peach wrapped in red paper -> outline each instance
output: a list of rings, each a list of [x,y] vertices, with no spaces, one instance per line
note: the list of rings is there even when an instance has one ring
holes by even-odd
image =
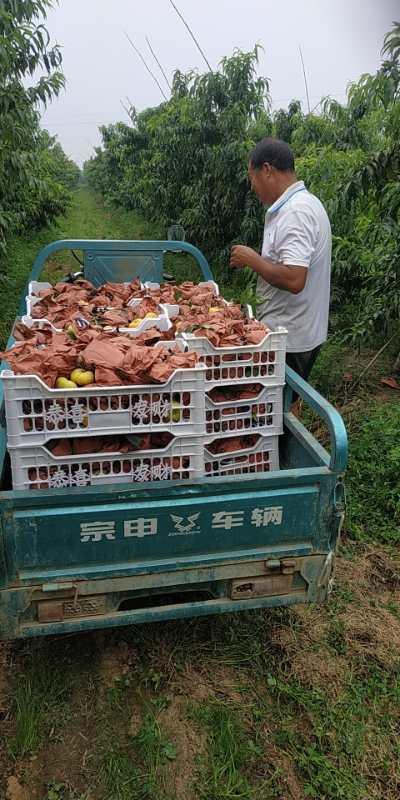
[[[261,322],[243,317],[240,307],[238,315],[238,307],[232,306],[227,306],[216,312],[207,316],[203,313],[198,315],[192,311],[176,324],[176,329],[178,333],[188,332],[200,337],[205,337],[216,347],[233,347],[260,343],[270,330]]]
[[[254,447],[259,439],[258,435],[253,435],[240,436],[224,438],[216,440],[207,446],[207,449],[214,454],[219,454],[235,452]]]
[[[160,314],[161,312],[159,305],[152,297],[146,296],[141,300],[139,305],[134,307],[135,316],[143,319],[148,312]]]
[[[88,318],[96,311],[119,310],[123,309],[133,297],[139,297],[141,292],[141,286],[138,278],[127,284],[115,283],[107,283],[97,289],[89,282],[85,280],[80,280],[74,283],[59,282],[51,289],[40,290],[37,296],[41,299],[32,308],[31,314],[34,319],[46,319],[61,326],[71,321],[72,314],[79,311]],[[125,317],[121,323],[125,325]],[[132,319],[128,317],[128,322]]]
[[[257,397],[262,389],[262,386],[258,384],[253,384],[249,385],[244,385],[215,387],[207,394],[214,403],[222,403],[253,399]]]
[[[142,289],[137,278],[129,284],[107,283],[97,289],[88,282],[84,280],[69,284],[61,282],[51,289],[45,289],[38,292],[39,302],[32,307],[31,314],[34,319],[47,319],[58,327],[64,327],[79,313],[88,320],[102,326],[109,325],[124,327],[135,317],[142,318],[149,312],[160,314],[159,303],[180,304],[180,315],[198,321],[206,321],[209,308],[224,310],[224,304],[221,298],[217,296],[213,285],[199,285],[188,281],[181,284],[162,284],[156,288],[147,287]],[[129,304],[133,298],[141,299],[141,303],[134,307],[135,314],[131,317]],[[242,316],[238,307],[230,313]]]
[[[144,450],[163,449],[172,441],[172,435],[167,432],[155,432],[157,433],[134,435],[136,436],[108,436],[74,437],[67,439],[56,439],[51,441],[47,446],[52,455],[56,457],[102,453],[127,453],[136,452]]]

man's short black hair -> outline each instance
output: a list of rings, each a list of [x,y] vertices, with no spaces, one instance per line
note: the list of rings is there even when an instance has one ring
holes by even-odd
[[[294,155],[291,149],[287,143],[281,140],[269,137],[267,137],[258,142],[250,154],[250,164],[253,169],[260,169],[266,162],[280,171],[294,171]]]

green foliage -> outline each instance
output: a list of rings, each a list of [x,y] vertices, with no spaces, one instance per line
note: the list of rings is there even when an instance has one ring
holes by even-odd
[[[8,742],[9,751],[13,758],[23,757],[37,749],[42,742],[48,729],[53,725],[56,709],[58,713],[71,692],[72,678],[66,679],[61,670],[56,665],[40,661],[40,646],[33,656],[26,674],[20,675],[15,687],[14,698],[16,723],[14,736]]]
[[[246,172],[249,152],[254,143],[267,134],[288,140],[296,153],[298,174],[328,207],[333,229],[333,319],[340,317],[340,326],[355,342],[375,337],[376,332],[385,333],[400,314],[400,240],[399,235],[400,191],[398,178],[400,166],[399,23],[385,37],[382,55],[385,59],[375,75],[364,75],[348,87],[347,105],[325,97],[315,113],[303,114],[300,102],[294,99],[287,108],[270,113],[268,80],[257,77],[257,47],[250,53],[237,52],[222,61],[219,71],[203,74],[175,72],[170,100],[139,114],[131,108],[132,125],[121,123],[100,128],[104,144],[84,167],[89,184],[113,203],[134,209],[165,227],[173,223],[183,224],[189,239],[206,251],[221,284],[233,282],[227,266],[229,246],[238,241],[259,249],[262,232],[262,208],[249,189]],[[235,276],[235,292],[254,298],[254,275]]]
[[[169,703],[159,696],[151,701],[145,711],[141,726],[137,734],[128,736],[128,752],[114,747],[106,751],[103,757],[100,771],[101,781],[106,787],[109,800],[158,800],[159,796],[157,784],[160,771],[168,764],[175,761],[177,754],[176,747],[163,731],[159,719],[160,712],[164,710]],[[129,704],[125,707],[128,713],[125,721],[124,716],[118,715],[119,727],[124,721],[129,723],[131,708]],[[130,680],[122,689],[126,691],[130,686]],[[115,705],[112,712],[115,716]],[[106,726],[108,721],[106,716],[105,721]]]
[[[298,156],[299,173],[326,204],[331,218],[334,237],[333,244],[333,309],[349,307],[347,315],[351,320],[346,326],[354,342],[373,337],[377,332],[385,334],[399,316],[400,308],[400,186],[398,179],[400,168],[400,106],[399,102],[400,80],[398,40],[400,27],[398,22],[386,37],[382,54],[388,56],[375,76],[364,75],[349,87],[347,106],[328,99],[323,103],[321,116],[306,116],[292,136],[292,143]]]
[[[203,75],[175,73],[171,99],[155,109],[148,109],[140,114],[132,113],[133,127],[121,123],[101,128],[103,147],[84,167],[90,186],[101,191],[112,201],[141,211],[146,217],[165,224],[180,223],[186,228],[192,241],[201,245],[209,255],[220,260],[224,258],[224,248],[236,239],[255,243],[260,234],[262,211],[248,192],[247,161],[249,150],[259,136],[266,131],[268,100],[268,81],[256,75],[258,52],[257,48],[251,53],[236,52],[232,57],[223,59],[220,71]]]
[[[64,78],[60,70],[61,62],[61,52],[58,45],[51,46],[47,30],[39,20],[51,6],[50,0],[3,0],[0,4],[0,35],[1,39],[0,60],[0,256],[4,255],[7,237],[28,227],[38,227],[50,221],[65,209],[69,199],[69,190],[76,185],[80,171],[65,155],[57,142],[39,127],[39,109],[57,96],[64,85]],[[31,80],[37,69],[45,72],[35,83]]]
[[[338,400],[343,383],[343,375],[346,371],[346,358],[347,354],[340,340],[331,338],[322,348],[312,371],[310,380],[312,384],[326,399],[335,404]]]
[[[273,132],[276,137],[290,144],[292,143],[292,137],[294,132],[301,122],[303,117],[301,109],[301,103],[297,100],[293,100],[289,105],[288,110],[280,109],[274,113],[273,118],[274,129]]]
[[[391,712],[398,702],[399,688],[398,677],[384,672],[370,662],[364,669],[363,681],[353,676],[339,696],[333,700],[321,689],[306,687],[296,681],[282,680],[272,674],[268,679],[268,684],[279,707],[280,725],[275,737],[277,743],[295,763],[302,778],[305,796],[326,800],[363,800],[367,797],[389,796],[384,793],[372,794],[365,785],[365,775],[359,768],[360,760],[370,743],[371,735],[392,750],[391,756],[395,765],[397,758],[397,747],[389,741],[396,714]],[[390,761],[379,753],[376,748],[375,774],[385,786]],[[304,720],[302,728],[293,731],[293,722],[295,718]],[[371,713],[375,713],[373,735],[371,729]],[[305,732],[311,727],[313,734],[311,738]]]
[[[90,800],[90,795],[86,792],[83,794],[77,793],[66,784],[58,781],[51,781],[48,785],[46,794],[43,800]]]
[[[349,466],[347,480],[349,499],[349,512],[347,525],[352,535],[359,539],[368,540],[377,540],[391,544],[398,542],[400,531],[400,446],[399,442],[400,420],[400,404],[394,401],[380,405],[372,405],[351,438]]]
[[[147,792],[141,784],[140,775],[134,763],[125,753],[115,750],[111,750],[105,755],[101,770],[101,778],[107,789],[107,794],[108,800],[131,800],[136,797],[139,800],[147,800],[148,796]]]
[[[207,730],[208,749],[207,766],[206,774],[203,778],[200,797],[206,800],[211,797],[217,800],[228,800],[228,798],[240,798],[244,800],[251,800],[254,796],[252,787],[245,773],[260,754],[254,741],[246,736],[245,728],[238,712],[227,704],[220,702],[214,702],[191,706],[189,710],[189,716]]]

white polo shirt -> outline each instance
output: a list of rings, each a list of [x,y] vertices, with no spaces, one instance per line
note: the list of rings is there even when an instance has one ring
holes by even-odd
[[[328,216],[320,200],[305,188],[303,181],[297,181],[286,190],[266,212],[263,243],[261,255],[271,261],[289,266],[304,266],[308,269],[305,288],[298,294],[275,288],[259,277],[257,284],[257,295],[264,299],[258,307],[258,317],[273,330],[279,325],[288,328],[287,352],[308,352],[324,342],[327,338],[330,290],[331,252],[331,230]]]

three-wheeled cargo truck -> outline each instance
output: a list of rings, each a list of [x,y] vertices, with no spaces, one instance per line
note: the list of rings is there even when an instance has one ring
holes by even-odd
[[[325,600],[332,586],[336,551],[344,514],[343,476],[347,457],[347,435],[340,414],[306,382],[287,367],[284,395],[284,433],[279,438],[280,469],[263,473],[251,468],[238,476],[233,469],[218,477],[199,476],[179,480],[135,482],[120,475],[101,485],[33,490],[12,489],[3,388],[0,441],[2,473],[0,548],[0,639],[22,638],[245,610]],[[39,252],[28,281],[36,281],[48,257],[64,249],[83,252],[83,275],[97,287],[106,281],[127,282],[137,275],[143,281],[162,282],[165,253],[184,252],[194,256],[206,282],[212,278],[210,267],[200,251],[186,242],[169,241],[126,241],[68,240],[54,242]],[[293,390],[327,424],[330,436],[329,454],[290,411]],[[25,293],[21,300],[19,316],[25,311]]]

